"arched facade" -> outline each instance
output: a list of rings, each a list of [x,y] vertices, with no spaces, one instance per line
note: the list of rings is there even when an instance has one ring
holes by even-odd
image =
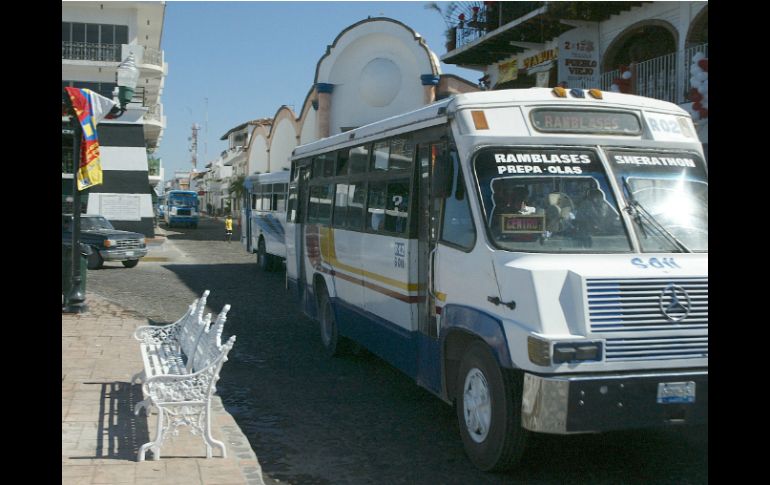
[[[263,173],[267,171],[268,161],[268,154],[267,150],[268,144],[269,128],[264,126],[257,126],[252,133],[248,151],[248,174]]]
[[[269,128],[261,126],[254,130],[248,152],[249,173],[262,173],[279,171],[290,168],[290,156],[295,147],[352,128],[415,109],[434,101],[441,73],[438,59],[419,34],[401,22],[387,18],[370,18],[349,26],[338,35],[317,63],[314,81],[297,116],[290,108],[283,106],[278,109]]]
[[[665,20],[653,19],[648,19],[630,26],[621,32],[608,46],[605,52],[602,63],[603,71],[611,71],[620,67],[643,62],[677,52],[679,34],[674,26]]]
[[[290,167],[290,157],[293,150],[298,144],[299,127],[293,111],[286,106],[282,106],[275,115],[272,126],[269,141],[270,142],[267,172],[281,171]]]

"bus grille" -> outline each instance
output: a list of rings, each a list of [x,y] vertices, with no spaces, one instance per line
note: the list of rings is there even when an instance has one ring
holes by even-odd
[[[606,339],[605,357],[607,361],[649,360],[678,358],[702,358],[708,356],[708,278],[690,278],[668,279],[658,278],[654,279],[587,279],[587,292],[590,330],[592,334]],[[675,305],[678,300],[681,306]]]
[[[191,215],[191,210],[189,209],[178,209],[177,211],[177,215],[183,216],[187,216]]]

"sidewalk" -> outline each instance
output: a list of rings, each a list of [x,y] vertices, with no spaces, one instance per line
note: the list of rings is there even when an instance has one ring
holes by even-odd
[[[138,344],[132,337],[135,327],[148,324],[147,318],[89,292],[86,301],[89,310],[81,314],[62,314],[62,484],[203,484],[208,485],[247,484],[264,485],[261,467],[246,438],[232,417],[223,407],[219,397],[215,396],[212,405],[212,435],[226,444],[228,458],[222,459],[216,449],[213,458],[207,460],[205,446],[201,436],[194,436],[184,426],[176,439],[169,436],[161,449],[161,459],[153,462],[150,451],[145,462],[137,462],[137,452],[140,446],[155,437],[157,414],[134,416],[134,404],[143,399],[141,385],[129,383],[130,377],[143,368]]]

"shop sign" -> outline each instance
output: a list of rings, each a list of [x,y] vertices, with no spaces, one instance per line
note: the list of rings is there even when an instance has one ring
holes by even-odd
[[[509,81],[517,79],[518,75],[518,61],[517,57],[512,59],[498,64],[498,79],[496,84],[500,84]]]
[[[598,23],[594,22],[586,22],[586,26],[576,28],[564,33],[559,38],[558,83],[566,83],[567,88],[598,88],[600,84],[600,76],[599,67],[600,63],[598,46],[599,44]]]
[[[523,60],[523,69],[530,69],[534,67],[547,62],[556,60],[558,57],[558,48],[553,48],[538,53],[532,56],[528,57]]]

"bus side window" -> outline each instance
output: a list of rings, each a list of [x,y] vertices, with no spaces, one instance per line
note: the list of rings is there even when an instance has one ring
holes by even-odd
[[[366,195],[366,183],[363,181],[351,182],[348,187],[348,196],[347,200],[348,206],[347,210],[346,227],[354,230],[361,231],[364,220],[364,211]]]
[[[442,223],[442,231],[441,240],[464,249],[472,249],[476,238],[468,197],[465,197],[465,185],[463,174],[458,162],[457,154],[453,150],[451,158],[450,170],[453,174],[453,178],[456,182],[452,187],[452,191],[444,201],[444,215]]]
[[[385,223],[385,230],[391,232],[402,234],[406,232],[408,218],[409,196],[409,179],[388,182],[388,186]]]
[[[386,184],[385,182],[370,182],[368,194],[368,205],[367,209],[368,213],[366,226],[368,230],[378,232],[383,230],[385,210]]]
[[[336,187],[335,203],[333,219],[333,227],[344,227],[348,206],[348,184],[337,184]]]

